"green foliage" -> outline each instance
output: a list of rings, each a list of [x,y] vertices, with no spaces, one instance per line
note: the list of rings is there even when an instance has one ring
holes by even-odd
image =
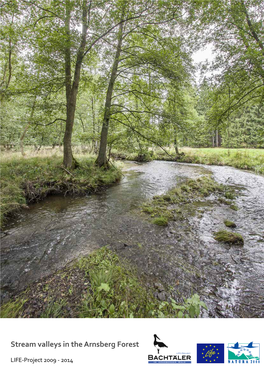
[[[223,146],[233,148],[239,148],[243,147],[254,148],[263,148],[264,146],[263,126],[264,118],[264,108],[262,104],[257,105],[248,105],[244,108],[240,110],[231,117],[226,129],[227,130],[222,131]]]
[[[179,310],[177,316],[179,318],[193,318],[198,317],[200,313],[201,307],[207,309],[207,307],[204,302],[200,300],[200,298],[198,294],[194,294],[192,297],[187,299],[184,304],[180,306],[176,304],[176,302],[172,299],[171,298],[171,303],[174,310]]]
[[[85,258],[80,261],[78,265],[85,270],[90,279],[91,285],[91,292],[85,295],[81,306],[80,317],[149,317],[180,317],[178,309],[175,300],[171,299],[171,302],[160,302],[154,297],[150,291],[145,289],[143,285],[131,267],[121,262],[118,257],[106,248],[102,248],[89,258]],[[198,317],[200,313],[200,306],[207,308],[204,303],[200,301],[199,297],[196,293],[192,298],[186,300],[183,306],[185,317]]]
[[[214,239],[220,242],[232,244],[237,245],[244,245],[244,240],[242,236],[240,234],[223,230],[221,230],[219,231],[214,233]]]
[[[212,106],[208,113],[211,122],[218,126],[228,122],[231,114],[250,102],[259,104],[263,101],[263,79],[264,73],[262,61],[263,61],[263,50],[262,35],[263,31],[262,4],[262,0],[235,1],[230,2],[226,0],[219,2],[214,1],[194,2],[192,4],[195,9],[195,15],[196,21],[194,25],[196,31],[203,33],[205,26],[211,31],[205,35],[206,41],[214,44],[216,56],[211,68],[218,71],[213,79],[213,85]]]
[[[100,138],[100,132],[105,110],[105,98],[114,60],[116,43],[119,33],[117,26],[121,16],[128,16],[112,97],[108,141],[109,156],[114,146],[118,152],[129,151],[129,158],[147,161],[153,158],[148,147],[155,145],[167,146],[174,145],[174,156],[180,146],[213,146],[216,130],[220,135],[223,145],[229,147],[263,147],[263,47],[260,39],[263,32],[260,14],[261,0],[238,1],[231,4],[226,0],[218,4],[214,1],[182,2],[153,1],[149,9],[147,0],[126,2],[117,1],[91,2],[89,24],[91,34],[85,41],[81,36],[82,15],[86,2],[50,2],[48,6],[46,1],[34,2],[6,2],[1,9],[2,23],[0,29],[0,36],[3,46],[0,52],[0,94],[1,102],[0,123],[1,127],[0,144],[6,149],[19,148],[21,135],[25,134],[23,144],[37,147],[62,145],[66,118],[65,83],[71,74],[68,84],[72,84],[77,60],[82,64],[72,140],[75,145],[80,144],[97,154]],[[206,43],[214,43],[216,59],[211,67],[216,71],[214,78],[205,80],[198,89],[191,81],[194,71],[191,59],[192,52]],[[231,160],[236,167],[252,169],[255,165],[246,160]],[[70,56],[70,74],[65,77],[65,54],[68,49]],[[77,56],[82,39],[87,55]],[[256,171],[264,173],[261,162],[256,164]],[[70,20],[70,29],[66,27],[67,14]],[[212,159],[215,163],[222,160]],[[178,32],[173,32],[176,25]],[[210,33],[203,31],[213,29]]]

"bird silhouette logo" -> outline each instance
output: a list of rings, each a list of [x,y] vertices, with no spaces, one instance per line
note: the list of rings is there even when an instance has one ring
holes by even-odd
[[[229,360],[233,360],[246,361],[246,362],[251,361],[259,362],[260,360],[259,351],[260,347],[259,343],[252,343],[254,342],[246,343],[239,343],[237,342],[233,344],[231,342],[228,346],[228,358]]]
[[[159,355],[160,348],[168,348],[168,346],[162,342],[157,341],[157,339],[160,340],[160,339],[155,333],[154,335],[154,347],[157,348],[157,352]]]

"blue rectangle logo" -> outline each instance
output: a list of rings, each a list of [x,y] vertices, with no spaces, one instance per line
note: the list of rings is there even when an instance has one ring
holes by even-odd
[[[211,364],[218,363],[224,363],[224,344],[208,343],[206,344],[197,344],[197,363]]]

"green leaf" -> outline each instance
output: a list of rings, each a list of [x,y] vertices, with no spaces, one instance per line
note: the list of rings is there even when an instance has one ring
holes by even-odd
[[[108,284],[106,283],[101,283],[101,285],[97,288],[99,292],[102,290],[106,291],[104,292],[109,292],[110,288]]]
[[[191,318],[193,318],[197,315],[196,314],[195,308],[192,304],[189,309],[189,314]]]

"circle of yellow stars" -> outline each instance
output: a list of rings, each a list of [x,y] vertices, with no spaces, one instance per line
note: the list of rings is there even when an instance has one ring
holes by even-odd
[[[210,364],[213,360],[214,362],[217,360],[213,359],[211,360],[208,359],[204,360],[207,362],[209,360],[209,361]],[[212,347],[212,346],[213,345],[209,345],[209,347]],[[218,356],[216,356],[216,359],[218,359]],[[202,356],[204,354],[202,351]],[[214,349],[216,347],[214,346],[213,346]],[[219,352],[216,353],[219,355]],[[218,351],[218,349],[215,350]],[[205,356],[202,357],[205,358]],[[208,347],[207,345],[206,348]],[[205,350],[204,348],[203,351]]]

